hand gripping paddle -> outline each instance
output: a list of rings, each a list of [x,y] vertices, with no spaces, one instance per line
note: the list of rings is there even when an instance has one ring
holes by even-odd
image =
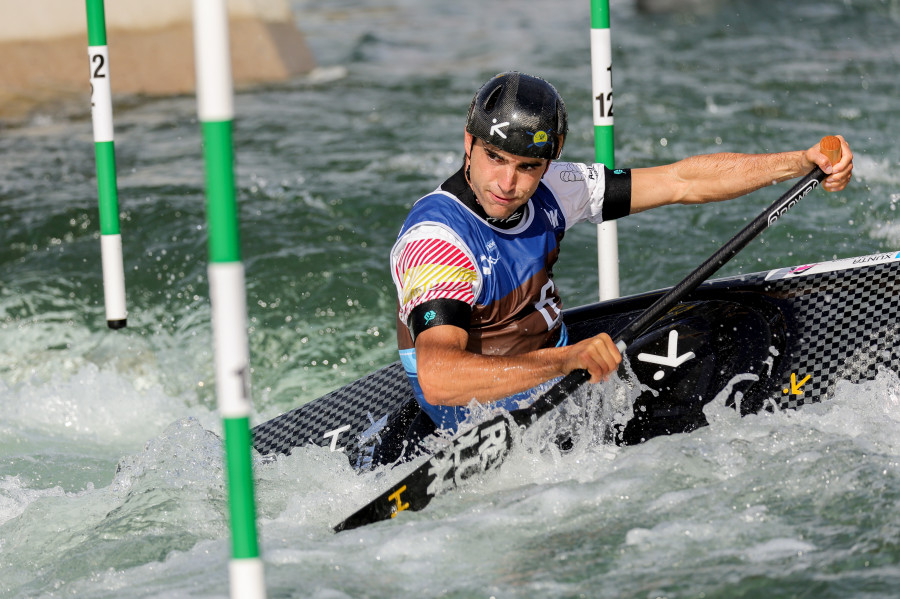
[[[413,471],[376,498],[333,528],[337,532],[395,517],[404,510],[421,510],[439,493],[454,488],[467,479],[496,468],[502,463],[512,446],[511,426],[526,427],[557,406],[591,378],[587,370],[575,370],[563,378],[529,407],[496,416],[458,434],[450,440],[449,445],[428,458]],[[699,266],[613,337],[621,351],[732,258],[751,241],[820,184],[828,176],[817,166]],[[820,147],[833,164],[840,160],[841,150],[840,140],[832,135],[821,139]]]

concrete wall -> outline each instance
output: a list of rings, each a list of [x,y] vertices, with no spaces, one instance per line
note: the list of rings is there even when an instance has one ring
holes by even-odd
[[[0,111],[0,119],[20,118],[36,107],[82,99],[89,110],[89,95],[86,17],[85,2],[80,0],[0,0]],[[112,94],[171,94],[194,93],[192,2],[188,0],[105,0],[105,6]],[[281,81],[312,70],[314,59],[297,27],[286,0],[228,0],[232,62],[235,84],[240,87],[264,82]]]

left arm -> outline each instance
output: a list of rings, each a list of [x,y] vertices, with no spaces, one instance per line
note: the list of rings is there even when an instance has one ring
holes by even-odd
[[[807,150],[767,154],[751,154],[722,153],[694,156],[668,165],[632,170],[632,190],[631,213],[671,204],[696,204],[726,200],[739,197],[768,185],[805,175],[818,165],[828,176],[822,184],[827,191],[841,191],[849,182],[852,170],[852,152],[843,137],[837,136],[841,140],[842,158],[837,164],[831,165],[826,155],[822,153],[818,143]]]

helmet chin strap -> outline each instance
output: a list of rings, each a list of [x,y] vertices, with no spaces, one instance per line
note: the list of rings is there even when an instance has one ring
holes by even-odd
[[[474,146],[476,142],[476,139],[473,135],[469,151],[466,155],[467,163],[466,161],[465,177],[467,182],[475,197],[475,201],[480,204],[471,181],[471,176],[470,172],[471,166],[471,156]]]

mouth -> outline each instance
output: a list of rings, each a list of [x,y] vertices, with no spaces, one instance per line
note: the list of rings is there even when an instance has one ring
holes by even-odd
[[[515,198],[507,198],[497,195],[492,192],[489,192],[492,200],[496,203],[502,205],[507,205],[513,203],[515,200]]]

